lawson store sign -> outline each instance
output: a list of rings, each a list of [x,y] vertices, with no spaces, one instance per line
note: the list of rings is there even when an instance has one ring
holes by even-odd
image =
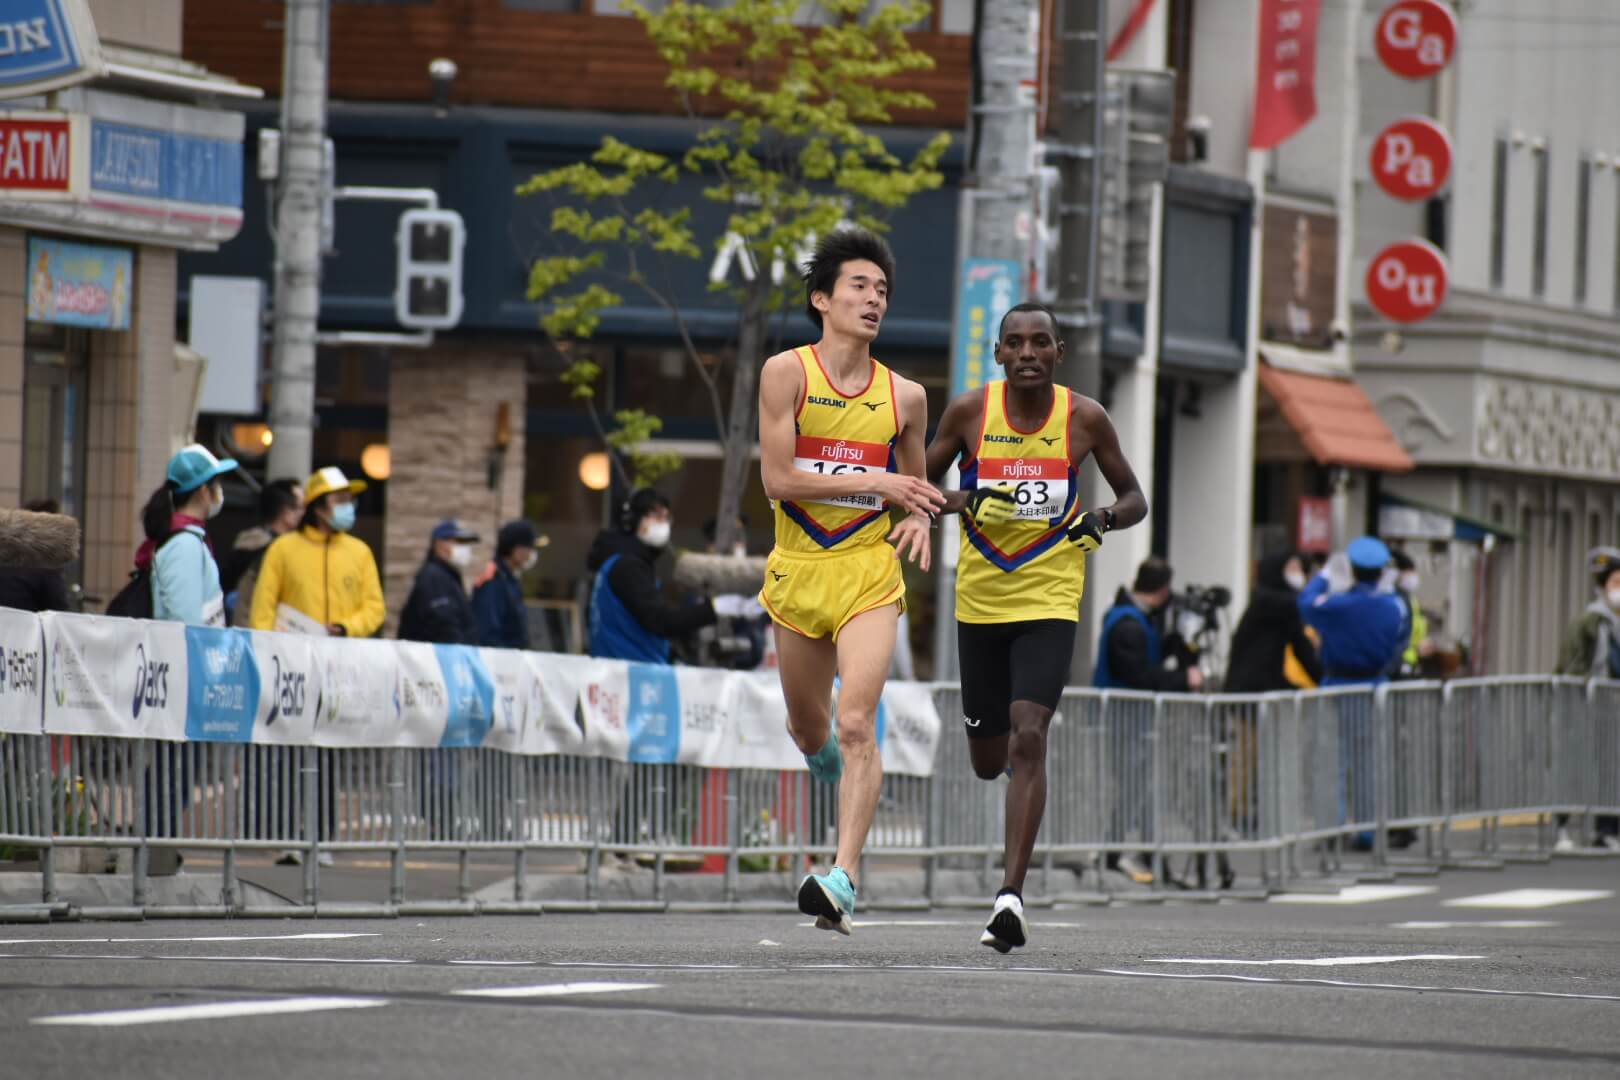
[[[0,5],[0,99],[28,96],[90,79],[100,72],[101,62],[98,39],[85,0],[5,0]]]

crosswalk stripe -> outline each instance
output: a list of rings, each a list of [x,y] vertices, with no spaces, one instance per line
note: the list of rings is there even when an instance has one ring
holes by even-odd
[[[188,1005],[154,1007],[38,1017],[30,1021],[37,1025],[64,1026],[126,1026],[196,1020],[217,1019],[378,1007],[390,1003],[382,998],[302,997],[270,1000],[251,1000]]]
[[[1417,885],[1393,885],[1359,884],[1345,887],[1335,894],[1287,893],[1270,897],[1268,902],[1277,903],[1328,905],[1351,905],[1422,896],[1436,892],[1437,886]]]
[[[1482,921],[1409,921],[1390,924],[1391,928],[1402,929],[1458,929],[1481,928],[1523,929],[1556,927],[1561,924],[1555,921],[1533,920],[1486,920]]]
[[[1219,966],[1300,966],[1323,967],[1372,965],[1419,961],[1486,960],[1484,955],[1416,954],[1392,956],[1348,956],[1315,958],[1258,960],[1254,959],[1144,959],[1147,963]]]
[[[661,988],[661,984],[617,982],[576,982],[568,983],[463,990],[453,991],[455,996],[490,998],[531,998],[648,990]]]
[[[1613,898],[1617,894],[1610,890],[1532,888],[1523,888],[1512,890],[1452,899],[1443,902],[1443,906],[1467,908],[1539,908]]]

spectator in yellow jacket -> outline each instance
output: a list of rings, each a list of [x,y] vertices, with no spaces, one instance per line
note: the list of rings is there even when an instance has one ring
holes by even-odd
[[[354,497],[366,488],[364,481],[351,481],[336,467],[324,467],[311,476],[305,487],[305,513],[300,527],[277,538],[266,551],[253,593],[251,628],[293,630],[323,628],[329,635],[369,637],[381,630],[385,617],[383,594],[374,555],[365,542],[350,535],[355,519]]]

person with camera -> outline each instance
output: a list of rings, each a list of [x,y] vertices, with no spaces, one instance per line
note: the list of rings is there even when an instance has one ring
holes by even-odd
[[[669,500],[654,489],[642,488],[633,493],[621,509],[618,528],[602,530],[587,556],[587,568],[595,574],[589,600],[588,621],[591,656],[659,664],[670,663],[671,641],[716,622],[713,604],[703,600],[673,605],[665,600],[656,566],[668,546],[673,521]]]
[[[936,484],[960,458],[962,491],[948,493],[944,510],[961,515],[962,536],[956,586],[962,705],[975,775],[994,782],[1007,770],[1005,876],[980,942],[1004,953],[1027,943],[1021,891],[1046,802],[1046,745],[1049,724],[1069,674],[1087,559],[1099,549],[1106,532],[1140,523],[1148,507],[1107,412],[1099,403],[1054,383],[1055,371],[1065,347],[1053,312],[1039,303],[1020,303],[1003,316],[994,353],[1005,377],[952,400],[927,451],[927,473]],[[1088,457],[1093,458],[1117,499],[1111,506],[1083,509],[1078,493],[1078,472]]]

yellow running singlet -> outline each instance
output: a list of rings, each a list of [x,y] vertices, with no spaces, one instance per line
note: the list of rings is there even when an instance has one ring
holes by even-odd
[[[1006,381],[998,380],[985,385],[981,433],[960,470],[962,489],[1012,484],[1019,510],[1011,521],[979,528],[965,512],[961,517],[962,536],[956,588],[957,619],[966,623],[1002,623],[1046,619],[1076,621],[1084,583],[1085,555],[1064,534],[1079,514],[1076,470],[1071,463],[1068,433],[1071,404],[1070,389],[1057,385],[1050,415],[1035,431],[1015,429],[1005,412]]]

